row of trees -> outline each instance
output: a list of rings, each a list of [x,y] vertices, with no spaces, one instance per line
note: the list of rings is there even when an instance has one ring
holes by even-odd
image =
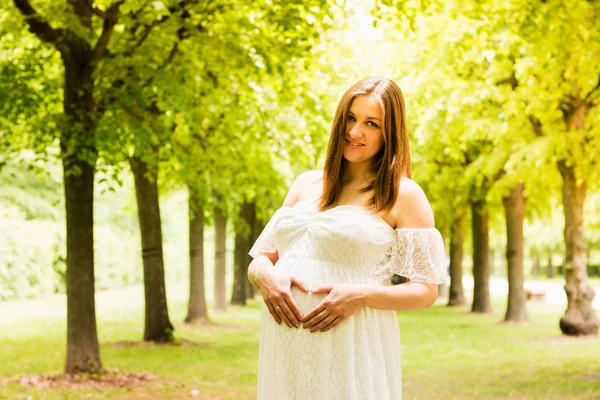
[[[470,218],[473,247],[473,272],[475,285],[472,312],[491,312],[489,288],[489,218],[503,208],[506,222],[506,257],[508,265],[509,295],[506,320],[526,321],[523,269],[523,222],[525,217],[542,218],[550,214],[556,198],[561,195],[565,223],[564,234],[567,310],[560,322],[561,331],[569,335],[598,334],[598,320],[592,306],[594,291],[588,283],[584,221],[584,205],[587,192],[598,190],[600,171],[597,154],[600,147],[600,66],[595,60],[600,59],[600,26],[594,22],[600,15],[600,4],[584,0],[566,3],[558,1],[476,2],[444,2],[436,0],[416,3],[382,1],[380,12],[403,36],[399,53],[411,61],[401,66],[418,117],[412,120],[418,143],[416,170],[433,202],[439,222],[450,239],[451,276],[450,304],[465,304],[462,286],[462,259],[465,222]]]
[[[318,124],[304,127],[302,136],[289,134],[297,129],[291,123],[320,117],[323,101],[302,72],[318,70],[319,39],[330,20],[330,5],[319,1],[245,2],[239,1],[156,1],[118,0],[111,2],[80,0],[32,4],[27,0],[3,1],[0,16],[2,57],[0,95],[7,100],[2,106],[2,162],[17,161],[22,149],[33,149],[40,158],[59,157],[63,166],[66,214],[67,373],[101,370],[96,327],[94,295],[94,234],[93,211],[94,177],[100,171],[116,180],[118,171],[129,167],[134,176],[142,245],[145,310],[144,340],[163,342],[173,340],[173,328],[168,313],[165,286],[158,180],[166,187],[186,187],[189,193],[190,299],[186,322],[206,317],[203,274],[203,231],[206,212],[212,211],[217,229],[217,293],[224,293],[224,225],[231,216],[243,236],[247,216],[273,206],[283,178],[276,170],[276,157],[285,166],[293,156],[297,166],[314,162],[310,153],[323,142]],[[243,205],[239,217],[234,212],[238,205]]]

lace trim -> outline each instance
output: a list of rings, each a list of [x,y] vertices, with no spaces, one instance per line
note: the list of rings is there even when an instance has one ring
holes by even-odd
[[[248,253],[252,258],[256,258],[259,254],[263,252],[270,253],[274,253],[277,251],[275,234],[276,232],[276,225],[280,215],[283,208],[281,208],[276,211],[263,230],[257,239]]]
[[[374,275],[381,278],[386,284],[394,274],[404,276],[412,281],[442,284],[446,282],[448,278],[447,263],[445,255],[443,240],[438,230],[434,228],[419,229],[415,228],[402,228],[396,230],[395,240],[377,265]]]

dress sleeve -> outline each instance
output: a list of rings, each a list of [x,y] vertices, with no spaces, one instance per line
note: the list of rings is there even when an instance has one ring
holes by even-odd
[[[268,222],[263,230],[253,245],[248,253],[252,258],[256,258],[261,252],[274,253],[276,252],[276,240],[275,236],[276,230],[276,225],[279,218],[281,214],[282,209],[279,209],[274,213],[272,217]]]
[[[385,254],[378,266],[375,275],[387,281],[394,274],[404,276],[412,281],[442,284],[447,282],[448,277],[447,264],[442,236],[436,228],[402,228],[396,230],[395,241]]]

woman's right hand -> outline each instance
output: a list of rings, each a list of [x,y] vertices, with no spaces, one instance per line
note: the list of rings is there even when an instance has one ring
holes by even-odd
[[[310,291],[305,284],[283,270],[275,267],[261,270],[260,277],[258,284],[265,303],[274,319],[279,324],[284,321],[288,327],[299,327],[299,322],[303,320],[303,315],[294,298],[291,291],[291,286],[296,286],[307,293]]]

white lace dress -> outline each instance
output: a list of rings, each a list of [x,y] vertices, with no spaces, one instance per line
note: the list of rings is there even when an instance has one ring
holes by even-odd
[[[413,281],[445,283],[447,275],[443,243],[440,233],[435,229],[393,229],[381,218],[373,215],[360,206],[343,205],[321,212],[311,203],[300,201],[293,207],[285,206],[277,210],[249,252],[253,258],[261,252],[279,252],[279,259],[275,267],[285,269],[312,288],[335,283],[348,283],[377,286],[388,285],[393,273],[405,276]],[[401,363],[400,336],[397,317],[394,311],[363,307],[347,320],[327,332],[312,332],[308,329],[287,327],[276,323],[263,302],[258,367],[258,400],[342,400],[382,400],[401,399]],[[291,292],[305,315],[327,295],[307,294],[294,287]]]

